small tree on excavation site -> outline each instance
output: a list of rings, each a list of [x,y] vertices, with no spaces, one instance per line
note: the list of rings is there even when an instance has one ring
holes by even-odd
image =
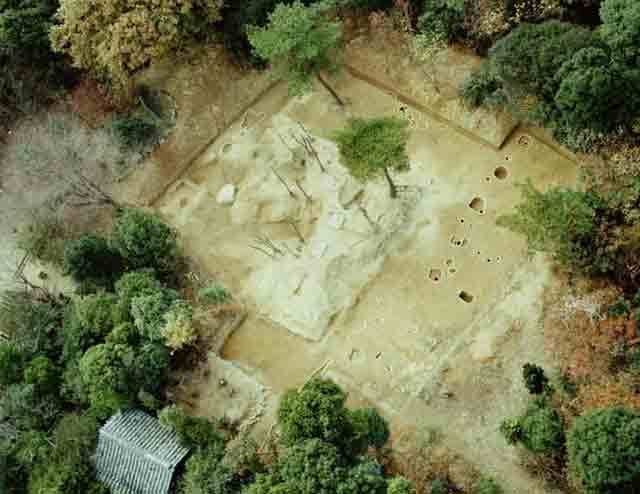
[[[269,16],[269,24],[264,28],[252,27],[248,32],[249,41],[258,56],[268,61],[288,83],[292,94],[300,94],[309,90],[314,76],[341,106],[345,103],[323,77],[321,71],[335,72],[338,67],[336,58],[342,35],[342,26],[340,22],[329,21],[325,15],[328,9],[332,6],[332,2],[323,2],[307,7],[298,0],[290,5],[279,4]]]
[[[349,120],[348,127],[336,133],[335,137],[344,163],[355,178],[364,182],[383,173],[389,185],[391,198],[397,198],[398,189],[391,176],[390,170],[405,171],[409,169],[409,159],[406,149],[406,144],[408,139],[407,122],[396,118],[382,117],[384,118],[362,119],[357,118]]]

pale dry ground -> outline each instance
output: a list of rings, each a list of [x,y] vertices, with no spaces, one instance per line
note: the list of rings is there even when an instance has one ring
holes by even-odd
[[[339,110],[322,89],[300,99],[290,100],[282,86],[269,91],[240,121],[230,127],[157,204],[157,208],[180,231],[186,250],[244,301],[250,311],[247,320],[227,341],[221,357],[233,361],[254,378],[256,389],[265,389],[259,400],[273,405],[281,391],[302,384],[314,370],[328,362],[324,373],[346,387],[353,402],[370,402],[380,408],[396,429],[427,425],[441,429],[447,444],[481,469],[502,479],[508,492],[546,492],[517,466],[515,450],[507,446],[497,431],[501,419],[521,411],[526,397],[520,379],[521,366],[528,361],[545,364],[540,323],[543,294],[551,275],[549,266],[542,258],[528,259],[523,239],[495,225],[496,216],[512,209],[520,195],[514,184],[530,178],[538,187],[576,182],[576,164],[532,136],[516,131],[500,151],[439,121],[427,118],[367,83],[344,74],[336,88],[350,102],[346,111]],[[404,112],[416,123],[409,144],[411,171],[396,175],[397,183],[410,186],[393,202],[383,180],[367,184],[356,202],[351,200],[361,188],[345,173],[329,135],[351,116],[400,115]],[[298,152],[291,136],[299,132],[298,121],[308,129],[328,173],[322,173],[315,160]],[[225,388],[206,376],[191,385],[209,400],[224,400]],[[232,207],[217,205],[215,195],[226,182],[238,186],[238,197]],[[251,247],[259,236],[268,237],[279,251],[273,258]],[[269,408],[258,428],[269,429],[274,408]],[[296,195],[292,198],[271,169],[275,168]],[[295,186],[296,180],[314,200],[309,203]],[[462,291],[474,298],[470,303],[459,298]],[[304,241],[285,220],[294,221]],[[359,206],[365,209],[374,226],[367,221]],[[247,403],[247,416],[257,408]],[[196,404],[199,413],[206,413],[205,407]]]

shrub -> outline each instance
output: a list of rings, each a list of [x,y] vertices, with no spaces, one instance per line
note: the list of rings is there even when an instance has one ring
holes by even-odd
[[[536,400],[527,409],[523,416],[519,418],[520,434],[520,441],[525,448],[535,453],[550,453],[558,450],[562,448],[564,443],[564,429],[561,417],[558,413],[542,400]]]
[[[60,23],[51,29],[51,39],[54,50],[67,54],[73,59],[74,65],[100,75],[106,75],[117,85],[125,88],[131,76],[139,70],[195,38],[205,36],[219,18],[223,0],[163,0],[159,2],[144,1],[134,4],[122,3],[114,5],[106,0],[97,2],[62,0],[57,14]],[[158,19],[153,18],[157,12],[162,12],[162,17]]]
[[[547,389],[549,381],[543,369],[535,364],[525,363],[523,367],[523,380],[528,391],[532,394],[541,394]]]
[[[192,448],[201,448],[218,447],[222,449],[223,438],[209,421],[204,418],[188,416],[180,407],[173,405],[165,408],[160,411],[158,415],[160,421],[164,426],[174,430],[183,445]]]
[[[154,141],[159,137],[159,130],[154,122],[152,122],[147,119],[131,115],[117,118],[112,123],[112,128],[121,145],[130,149],[142,149]]]
[[[278,411],[278,421],[281,428],[283,440],[287,444],[291,445],[307,439],[318,439],[337,445],[343,445],[348,444],[352,437],[351,425],[345,405],[346,395],[336,384],[330,381],[316,378],[306,383],[301,390],[290,390],[283,396]]]
[[[450,491],[449,487],[449,483],[447,479],[440,478],[436,478],[431,482],[430,487],[430,494],[448,494]]]
[[[387,494],[415,494],[415,489],[413,485],[410,481],[403,477],[394,477],[389,481],[387,489]]]
[[[60,371],[54,363],[48,358],[44,356],[38,356],[30,361],[25,368],[24,373],[24,383],[33,385],[38,392],[44,395],[49,394],[57,395],[60,382]]]
[[[504,494],[504,491],[500,485],[494,480],[490,478],[483,477],[479,482],[475,490],[475,494]]]
[[[247,32],[249,40],[257,55],[271,63],[276,71],[287,81],[292,94],[298,94],[308,91],[311,87],[312,77],[324,70],[335,71],[337,67],[335,57],[342,35],[342,27],[340,22],[332,22],[325,17],[326,6],[322,3],[306,7],[301,1],[296,0],[290,6],[280,2],[269,16],[269,24],[265,27],[251,27]]]
[[[14,344],[10,342],[5,343],[0,343],[0,388],[19,383],[22,381],[22,377],[24,364],[24,356]]]
[[[131,302],[131,313],[133,317],[135,326],[139,332],[140,336],[150,341],[159,342],[164,342],[163,331],[166,324],[165,314],[167,314],[172,306],[178,299],[178,293],[172,290],[166,288],[149,295],[142,295],[134,298]]]
[[[299,494],[336,494],[340,485],[345,481],[346,473],[339,452],[333,445],[325,443],[319,439],[308,439],[300,442],[292,446],[284,453],[278,466],[278,472],[284,484],[295,488]]]
[[[640,481],[640,415],[624,408],[611,408],[588,412],[577,419],[569,430],[567,442],[570,468],[576,473],[586,488],[594,493],[625,492],[634,492],[634,488]]]
[[[165,372],[170,363],[170,356],[168,350],[162,345],[154,343],[146,343],[135,349],[135,356],[131,370],[131,379],[137,389],[138,388],[150,393],[157,393],[161,388],[164,381]]]
[[[235,494],[239,491],[240,484],[232,471],[221,463],[224,452],[223,448],[216,444],[198,451],[186,461],[184,473],[180,483],[180,492],[183,494],[206,494],[210,493],[221,494]]]
[[[474,109],[484,105],[491,107],[506,103],[501,96],[502,83],[490,69],[487,64],[478,70],[470,75],[464,82],[460,90],[460,94],[465,104]]]
[[[418,30],[426,32],[433,32],[445,35],[448,40],[452,41],[456,38],[464,33],[464,0],[424,0],[424,13],[418,21]]]
[[[105,342],[110,343],[123,344],[131,346],[135,346],[139,341],[139,333],[133,324],[129,322],[122,322],[124,323],[117,324],[109,334],[105,338]]]
[[[365,408],[349,411],[349,417],[352,427],[354,435],[353,442],[353,447],[355,454],[366,451],[369,446],[379,449],[383,447],[389,439],[390,435],[389,427],[385,419],[373,408]]]
[[[194,342],[197,337],[197,333],[193,323],[193,309],[188,303],[182,300],[178,300],[173,303],[168,312],[163,315],[166,322],[161,332],[165,345],[173,350],[179,350],[188,345]]]
[[[116,315],[115,319],[119,321],[129,321],[133,322],[133,317],[131,313],[131,303],[134,298],[147,295],[152,295],[162,291],[163,287],[161,283],[156,279],[152,271],[143,270],[125,273],[115,284],[115,289],[118,299],[115,310]]]
[[[541,193],[529,182],[520,186],[524,200],[516,207],[515,213],[500,217],[497,223],[526,236],[529,247],[532,251],[550,251],[561,265],[572,267],[585,267],[594,262],[592,248],[594,243],[595,229],[595,221],[598,209],[603,206],[603,201],[591,192],[582,192],[556,187]]]
[[[210,304],[215,305],[224,303],[230,300],[231,296],[229,292],[223,287],[217,284],[212,284],[198,291],[198,300],[202,303]]]
[[[382,466],[378,462],[373,459],[363,459],[360,463],[349,469],[346,474],[346,478],[338,485],[337,494],[385,494],[387,485],[383,472]]]
[[[102,342],[111,331],[114,325],[113,315],[117,300],[113,294],[99,293],[100,294],[89,295],[74,301],[68,309],[63,328],[64,347],[63,352],[63,359],[67,362],[80,355],[92,346]]]
[[[602,23],[600,31],[602,37],[612,50],[615,56],[628,65],[632,65],[637,62],[640,57],[640,4],[633,0],[604,0],[601,5],[600,12]]]
[[[154,214],[137,209],[125,209],[118,217],[114,226],[112,242],[114,246],[127,263],[130,269],[154,268],[161,273],[171,272],[175,267],[178,255],[177,236],[174,230],[162,222],[160,218]]]
[[[89,397],[92,407],[107,415],[116,411],[130,402],[130,398],[133,394],[132,384],[129,371],[134,361],[135,353],[133,349],[125,345],[104,343],[91,347],[80,360],[79,369],[81,378]]]
[[[559,111],[562,124],[575,129],[589,129],[599,132],[611,131],[619,125],[630,123],[637,114],[640,107],[640,100],[632,89],[640,85],[640,71],[625,68],[612,62],[608,54],[602,48],[588,47],[580,50],[569,60],[564,63],[556,75],[559,85],[554,101]]]
[[[359,180],[364,181],[379,175],[384,174],[389,184],[391,197],[396,197],[397,193],[396,187],[389,174],[389,170],[404,171],[409,168],[409,159],[406,148],[406,144],[408,139],[407,122],[396,118],[385,117],[381,118],[366,119],[354,118],[349,121],[347,128],[336,133],[335,136],[343,162],[353,176]]]
[[[94,234],[86,234],[78,238],[65,243],[63,267],[65,274],[71,275],[76,281],[81,282],[91,280],[100,285],[110,287],[122,272],[123,262],[119,254],[111,248],[107,240]]]
[[[35,215],[32,222],[24,227],[18,229],[18,234],[17,243],[18,247],[42,262],[49,263],[55,266],[62,266],[64,261],[64,255],[65,241],[68,233],[62,220],[53,215]]]

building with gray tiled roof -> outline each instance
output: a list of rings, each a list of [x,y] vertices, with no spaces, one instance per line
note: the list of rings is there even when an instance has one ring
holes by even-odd
[[[173,431],[161,425],[157,419],[139,410],[126,410],[115,415],[100,429],[96,454],[96,468],[98,478],[110,487],[114,494],[166,494],[170,491],[176,468],[187,455],[189,450],[180,444],[176,435]]]

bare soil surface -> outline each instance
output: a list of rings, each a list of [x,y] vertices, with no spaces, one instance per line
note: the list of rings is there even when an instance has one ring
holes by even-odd
[[[542,324],[544,294],[553,274],[543,257],[529,258],[523,239],[496,225],[496,217],[511,210],[520,198],[516,185],[530,178],[537,187],[575,183],[578,171],[573,159],[538,136],[492,116],[499,131],[486,133],[489,118],[475,119],[458,106],[455,112],[418,110],[441,97],[437,94],[412,106],[417,93],[389,94],[378,70],[368,74],[366,82],[350,72],[334,81],[337,92],[349,102],[343,111],[321,87],[303,98],[290,99],[282,84],[269,90],[211,144],[156,202],[157,209],[180,231],[186,252],[241,300],[249,312],[245,321],[228,339],[218,356],[212,353],[197,379],[183,384],[193,410],[203,415],[227,417],[262,431],[271,430],[277,398],[286,388],[300,385],[317,371],[346,387],[354,403],[374,403],[399,431],[438,428],[444,443],[483,471],[500,479],[508,492],[549,492],[519,467],[516,450],[507,446],[497,431],[502,418],[521,411],[527,396],[521,385],[521,367],[527,360],[545,364]],[[391,200],[384,179],[360,185],[343,166],[330,135],[352,116],[397,115],[411,121],[410,172],[393,175],[402,190],[399,199]],[[457,52],[448,59],[454,74],[476,63]],[[220,205],[216,198],[224,186],[234,185],[236,192],[233,202]],[[311,141],[313,152],[304,152],[303,139]]]

